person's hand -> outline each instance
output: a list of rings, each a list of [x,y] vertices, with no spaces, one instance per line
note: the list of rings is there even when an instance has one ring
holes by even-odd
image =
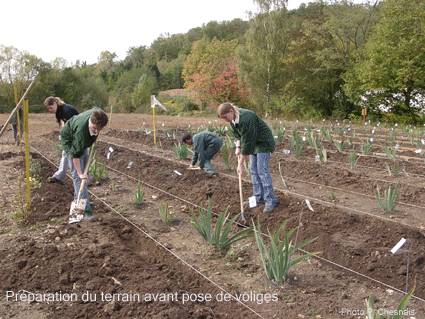
[[[83,180],[87,180],[88,177],[87,174],[81,173],[83,174],[78,174],[80,179]]]
[[[235,155],[238,156],[240,155],[240,147],[236,147],[235,151]]]
[[[237,174],[240,175],[242,175],[242,169],[244,158],[240,153],[238,156]]]
[[[242,165],[239,163],[237,167],[237,173],[238,175],[242,175]]]

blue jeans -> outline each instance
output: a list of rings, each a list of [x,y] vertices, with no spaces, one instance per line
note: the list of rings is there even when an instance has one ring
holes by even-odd
[[[259,153],[250,155],[250,168],[251,176],[253,187],[253,194],[256,198],[257,202],[264,201],[268,205],[274,206],[278,204],[278,200],[274,192],[272,182],[272,178],[269,171],[269,162],[271,155],[270,153]]]
[[[223,143],[221,139],[216,139],[216,142],[209,145],[205,151],[204,153],[205,161],[203,167],[204,170],[209,174],[213,174],[215,173],[215,169],[211,162],[212,158],[219,152],[221,148]]]
[[[204,167],[203,168],[206,173],[210,174],[214,174],[215,172],[214,166],[212,164],[210,160],[206,160],[204,164]]]
[[[62,154],[59,167],[57,171],[54,173],[53,177],[58,178],[56,179],[61,180],[63,181],[66,175],[67,170],[69,165],[69,161],[65,152],[66,151],[62,151]]]
[[[68,159],[68,164],[71,169],[71,173],[73,181],[74,193],[74,200],[77,200],[80,187],[81,183],[81,180],[78,175],[77,171],[74,166],[73,163],[73,157],[68,154],[66,154],[66,155]],[[87,182],[81,193],[80,199],[87,199],[87,203],[85,209],[85,211],[91,211],[91,206],[89,202],[87,184]],[[82,156],[79,158],[81,167],[81,170],[84,171],[86,165],[88,160],[88,153],[87,149],[86,149]]]
[[[18,125],[16,124],[12,124],[13,134],[15,142],[18,142],[19,140],[19,136],[21,139],[24,133],[23,131],[23,127],[22,123],[23,119],[21,119],[20,132],[18,132]]]

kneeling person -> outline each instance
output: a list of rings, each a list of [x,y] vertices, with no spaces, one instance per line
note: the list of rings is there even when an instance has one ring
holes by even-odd
[[[106,125],[108,121],[108,118],[105,112],[99,108],[94,108],[74,116],[69,120],[66,123],[64,127],[61,131],[61,143],[68,159],[72,175],[74,190],[74,199],[76,200],[78,196],[80,185],[83,179],[87,179],[87,175],[83,173],[88,160],[88,153],[87,148],[91,147],[95,142],[99,133]],[[85,219],[92,219],[92,212],[88,197],[87,182],[81,193],[81,199],[87,199],[84,215]]]
[[[193,168],[199,160],[199,164],[200,168],[205,170],[210,176],[216,173],[213,166],[210,162],[217,152],[218,153],[223,143],[220,137],[214,133],[207,131],[203,131],[192,136],[192,135],[188,133],[183,136],[182,142],[188,145],[193,145],[193,153],[192,162],[189,168]]]

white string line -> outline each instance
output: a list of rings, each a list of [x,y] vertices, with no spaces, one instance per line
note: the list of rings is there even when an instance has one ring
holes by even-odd
[[[358,135],[362,135],[363,137],[348,135],[344,135],[344,138],[347,139],[351,138],[360,140],[363,138],[367,138],[367,139],[371,137],[376,138],[376,140],[382,141],[386,141],[386,139],[382,138],[382,135],[379,135],[373,134],[373,136],[362,133],[357,132],[354,134]],[[398,143],[414,145],[412,143],[411,144],[408,136],[406,140],[399,139],[401,140],[396,139],[395,141],[396,145]],[[404,147],[400,147],[401,150],[412,151],[416,150],[414,149],[416,148],[406,147],[408,146]],[[336,134],[332,131],[332,138],[336,137],[337,138],[341,138],[341,135]],[[387,145],[379,144],[375,143],[372,145],[382,147],[380,148],[388,147]],[[353,141],[353,144],[362,145],[361,141]],[[298,132],[305,132],[307,131],[303,130],[297,129]],[[333,142],[329,141],[325,140],[325,142],[331,143]],[[418,159],[417,157],[413,157],[414,159]],[[284,134],[289,136],[291,136],[288,134]],[[316,129],[313,130],[317,130],[317,127]]]
[[[313,258],[315,258],[321,261],[342,269],[369,280],[382,285],[388,288],[390,288],[403,294],[407,294],[407,293],[397,288],[366,275],[344,266],[322,257],[315,255],[308,251],[303,249],[297,248],[297,250],[305,254],[309,254]],[[186,200],[176,195],[170,193],[166,191],[153,186],[154,190],[155,189],[165,194],[182,201],[188,203],[193,206],[198,207],[206,209],[194,203],[189,202]],[[108,165],[104,164],[109,169],[129,178],[135,181],[140,182],[148,186],[148,187],[152,187],[152,186],[145,182],[132,176],[120,171],[108,166]],[[268,238],[271,238],[270,235],[262,232],[258,232],[262,235]],[[425,302],[425,299],[420,298],[415,296],[415,298],[421,301]],[[286,220],[294,218],[299,216],[294,216]],[[212,211],[213,214],[218,216],[218,214]],[[242,225],[236,222],[234,224]]]
[[[277,187],[273,187],[277,190],[285,194],[289,194],[302,199],[307,199],[315,201],[324,205],[328,207],[334,207],[350,212],[355,212],[359,214],[366,215],[371,217],[380,219],[384,221],[393,223],[394,224],[401,225],[417,230],[422,231],[422,229],[416,226],[411,225],[391,219],[378,215],[363,211],[357,209],[335,204],[307,195],[301,194],[287,190]],[[171,159],[152,154],[148,154],[147,152],[140,150],[136,150],[126,146],[121,145],[115,142],[106,141],[106,144],[116,145],[116,146],[138,153],[144,154],[148,156],[172,162],[182,165],[182,163],[178,161]],[[220,172],[220,175],[225,176],[229,178],[236,179],[236,177],[232,175],[226,173]],[[244,181],[250,184],[252,182],[243,177]]]
[[[403,134],[407,134],[401,130],[397,132],[397,128],[395,131],[397,137],[399,138],[396,138],[396,142],[401,141],[408,141],[410,140],[410,136],[406,135]],[[366,132],[365,128],[361,127],[352,126],[353,130],[359,130],[354,133],[362,135],[369,136],[370,136],[370,132],[368,135]],[[311,128],[316,130],[323,127],[324,128],[329,128],[333,130],[334,128],[338,128],[337,126],[324,125],[322,126],[311,126]],[[303,125],[299,125],[297,126],[288,126],[287,129],[290,130],[296,129],[299,131],[304,131],[299,128]],[[376,126],[376,131],[379,131],[379,130],[389,133],[390,129],[391,128],[377,127]],[[386,135],[382,135],[378,132],[374,135],[382,140],[385,140]],[[349,124],[345,124],[339,127],[339,128],[343,128]],[[420,132],[420,133],[424,133],[425,131],[423,128]],[[309,124],[304,124],[304,126],[311,125]],[[284,126],[282,121],[282,126]]]
[[[146,186],[162,193],[166,195],[176,199],[199,209],[205,210],[207,209],[202,206],[197,204],[189,201],[177,195],[171,193],[151,184],[127,174],[112,167],[103,163],[104,166],[113,171],[124,176],[137,182],[139,182]],[[236,225],[242,227],[246,227],[246,226],[236,221],[235,222]],[[44,139],[50,143],[54,143],[52,141],[43,137],[40,138]],[[220,215],[212,210],[211,211],[212,213],[218,217]],[[156,158],[163,159],[162,157],[158,157]],[[138,151],[132,150],[133,152],[137,152]],[[287,220],[289,220],[295,217],[292,217]],[[108,143],[114,145],[116,144],[110,143]]]
[[[416,226],[410,225],[400,221],[397,221],[367,212],[356,209],[332,203],[307,195],[301,194],[277,187],[273,188],[285,194],[288,194],[301,199],[308,199],[319,203],[325,206],[329,207],[333,207],[350,212],[355,212],[361,215],[366,215],[370,217],[380,219],[384,221],[394,223],[392,224],[402,225],[409,228],[416,230],[422,231],[422,229]],[[231,178],[235,179],[234,175],[230,175],[225,173],[221,173],[221,175]],[[250,183],[250,181],[244,178],[243,179],[245,182]]]
[[[310,184],[322,187],[330,188],[341,191],[345,193],[350,193],[361,196],[368,197],[374,199],[375,199],[375,197],[371,195],[349,190],[344,189],[333,186],[307,181],[302,180],[295,178],[286,176],[285,178],[291,180],[292,180],[303,183]],[[400,205],[411,206],[409,207],[417,208],[425,210],[425,207],[412,204],[399,201],[397,203]],[[393,183],[391,184],[395,184],[397,183]],[[278,176],[275,174],[274,174],[274,175]],[[284,177],[283,174],[282,177]]]
[[[383,157],[367,155],[364,155],[360,153],[356,153],[356,155],[366,158],[374,157],[375,158],[387,160],[389,161],[387,158]],[[386,171],[386,169],[383,169],[378,167],[374,167],[358,164],[355,166],[373,169],[382,171]],[[347,163],[342,161],[330,160],[328,158],[327,162],[342,164],[346,167]],[[420,177],[425,177],[425,175],[418,174],[405,171],[407,175],[412,175]],[[332,153],[348,154],[346,155],[350,154],[345,152],[344,152],[332,151]],[[286,156],[278,151],[276,153],[283,157],[285,157]],[[425,164],[419,163],[420,164],[422,164],[418,166],[423,167]],[[308,146],[310,150],[314,150],[315,149]],[[306,156],[304,156],[308,159],[310,157]],[[409,163],[413,162],[407,161],[405,162]],[[326,151],[329,152],[329,150]]]
[[[225,292],[233,298],[237,302],[255,314],[259,317],[264,319],[266,319],[249,306],[241,301],[235,296],[229,293],[226,289],[222,287],[211,279],[198,270],[192,265],[183,259],[175,253],[153,237],[148,233],[141,228],[136,224],[126,217],[119,212],[108,203],[104,200],[89,190],[89,193],[119,216],[137,229],[141,232],[147,237],[153,241],[159,246],[179,260],[184,264],[208,281],[221,290]],[[32,148],[39,154],[49,162],[56,167],[59,167],[55,164],[34,147],[30,146]],[[67,176],[72,179],[68,174]]]
[[[369,169],[377,171],[382,171],[387,172],[387,170],[382,168],[377,167],[369,166],[358,164],[356,164],[356,167],[360,167]],[[337,165],[347,166],[347,163],[339,161],[329,160],[328,158],[327,162],[332,163],[339,164]],[[422,178],[425,178],[425,175],[418,174],[409,172],[406,172],[407,176],[414,176]],[[274,153],[278,154],[285,159],[289,159],[283,154],[282,154],[278,151]],[[307,159],[306,162],[312,162],[312,161],[308,159],[310,158],[306,156],[305,159]],[[289,160],[292,161],[294,160]]]
[[[362,178],[373,181],[377,181],[389,183],[391,184],[398,183],[402,185],[404,185],[416,188],[425,188],[425,186],[422,186],[408,183],[401,181],[391,181],[383,179],[367,177],[366,176],[362,176]],[[292,160],[287,157],[283,157],[286,159],[283,161],[288,162],[294,162],[296,163],[301,161],[296,160]],[[339,164],[341,162],[332,161],[328,160],[328,162],[338,163]],[[362,166],[360,165],[355,165],[358,166]],[[310,163],[311,165],[311,162]]]
[[[312,258],[316,258],[321,261],[325,262],[336,267],[344,270],[364,278],[373,282],[377,283],[386,287],[394,290],[406,295],[407,293],[397,288],[383,282],[349,268],[327,259],[323,257],[320,257],[316,255],[312,255],[312,253],[302,249],[297,249],[304,253],[310,254]],[[181,200],[186,203],[188,203],[193,206],[203,208],[203,207],[196,204],[190,202],[176,195],[170,193],[159,188],[155,186],[150,185],[147,183],[108,166],[108,168],[129,178],[142,183],[172,197]],[[412,294],[412,297],[420,301],[425,302],[425,300]],[[260,232],[263,236],[270,238],[271,237],[267,234]],[[156,157],[160,159],[165,159],[156,155],[151,155],[152,157]],[[233,176],[225,174],[226,176],[234,178]],[[236,222],[234,224],[242,225]],[[146,154],[140,151],[139,153]],[[114,144],[113,142],[109,144]],[[173,161],[172,159],[168,161]],[[217,214],[213,212],[216,216]]]
[[[400,181],[394,182],[396,181],[392,181],[376,178],[362,177],[368,180],[375,181],[385,182],[391,184],[398,183],[402,185],[404,185],[416,188],[425,188],[425,186],[416,185]],[[284,157],[286,161],[293,162],[300,162],[295,160],[291,160],[288,158]],[[121,138],[107,136],[108,139],[112,138],[122,140]],[[132,142],[137,144],[140,145],[145,146],[145,144],[133,141]],[[334,161],[328,160],[328,162],[332,162],[334,163],[341,164],[341,162]],[[318,184],[327,187],[331,187],[333,186],[322,185],[324,184]],[[167,152],[166,150],[162,149],[160,150],[163,152]],[[411,205],[413,204],[401,203],[407,205]],[[355,192],[348,190],[347,191],[347,192],[351,192],[355,193]],[[340,190],[345,191],[344,189],[339,188]],[[365,196],[371,196],[366,194],[365,194]],[[362,166],[368,168],[370,168],[366,166]],[[356,193],[360,195],[362,194],[360,193]],[[160,149],[157,148],[158,152]],[[114,143],[116,142],[112,142],[110,143]],[[356,166],[360,166],[362,165],[358,165]],[[419,207],[422,208],[424,207]]]
[[[377,167],[372,167],[364,165],[358,164],[355,166],[379,171],[388,172],[386,171],[388,170]],[[278,156],[282,157],[287,161],[296,162],[298,161],[291,160],[287,157],[280,153],[280,151],[277,151],[274,153],[279,155]],[[346,166],[346,163],[343,162],[330,160],[328,158],[327,162],[332,163],[334,163],[338,165]],[[420,186],[407,183],[403,182],[400,182],[400,184],[408,185],[417,188],[425,188],[425,186]],[[425,175],[422,175],[414,173],[410,173],[406,172],[407,175],[420,177],[421,178],[425,178]],[[369,178],[367,179],[378,181],[382,181],[390,183],[393,183],[390,181],[374,178]],[[111,136],[106,136],[106,138],[111,138],[123,140],[122,138]],[[144,144],[138,142],[132,141],[132,142],[137,144],[144,145]],[[308,160],[305,162],[307,162],[311,163],[312,162]],[[365,157],[365,155],[361,154],[359,155]],[[147,135],[144,136],[147,137]]]

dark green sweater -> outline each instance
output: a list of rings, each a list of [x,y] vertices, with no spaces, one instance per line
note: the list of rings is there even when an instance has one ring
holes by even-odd
[[[193,147],[193,151],[194,151],[192,159],[192,165],[196,165],[199,156],[200,167],[203,168],[206,160],[210,160],[220,148],[222,144],[221,138],[216,134],[212,132],[207,131],[203,131],[196,134],[192,137]]]
[[[86,148],[90,147],[96,140],[98,136],[91,136],[89,130],[89,120],[91,115],[95,108],[84,112],[74,116],[69,120],[67,121],[65,125],[61,131],[61,143],[65,152],[70,155],[74,158],[78,158],[82,156]]]
[[[248,155],[260,153],[270,153],[274,151],[275,147],[275,141],[271,130],[267,124],[252,111],[243,108],[239,108],[239,123],[235,124],[231,123],[233,133],[236,139],[240,139],[241,143],[241,155]]]

